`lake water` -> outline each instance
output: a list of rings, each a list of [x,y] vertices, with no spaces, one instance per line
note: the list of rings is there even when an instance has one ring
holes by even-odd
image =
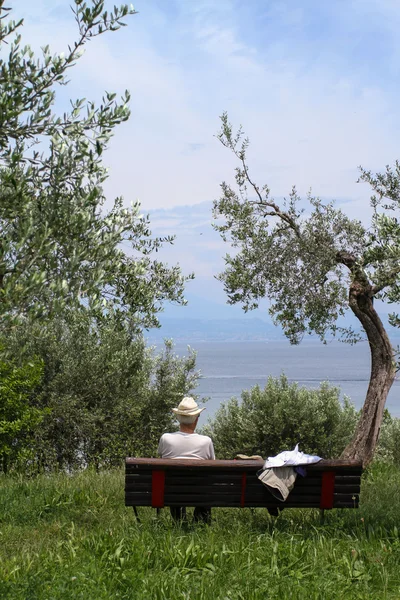
[[[208,417],[213,415],[221,403],[233,397],[240,398],[241,391],[257,385],[264,386],[269,375],[278,376],[283,372],[291,382],[297,381],[302,387],[317,388],[321,381],[328,381],[341,389],[341,395],[348,395],[358,409],[362,406],[368,386],[370,363],[369,349],[367,343],[360,343],[354,346],[337,342],[332,342],[324,345],[317,341],[306,341],[297,346],[292,346],[286,341],[272,341],[268,342],[197,342],[192,346],[197,352],[197,365],[202,375],[196,393],[203,397],[208,397],[207,410],[202,413],[201,423],[205,423]],[[393,416],[400,417],[400,381],[396,380],[391,389],[386,406]],[[186,354],[187,344],[176,343],[175,349],[177,354]]]

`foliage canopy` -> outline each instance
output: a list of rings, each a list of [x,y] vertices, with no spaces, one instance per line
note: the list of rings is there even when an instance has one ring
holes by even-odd
[[[55,112],[56,86],[67,84],[68,71],[78,62],[84,48],[91,39],[106,32],[115,31],[125,24],[125,17],[136,13],[125,4],[109,13],[104,9],[104,0],[83,1],[74,0],[73,9],[79,33],[77,40],[69,46],[65,55],[52,55],[49,46],[42,47],[42,54],[38,59],[29,46],[23,44],[20,32],[23,22],[7,21],[9,11],[0,0],[0,324],[10,324],[25,316],[45,318],[60,313],[67,307],[82,310],[89,309],[99,315],[111,314],[135,327],[158,325],[156,316],[164,299],[183,303],[183,285],[185,280],[178,267],[168,267],[150,256],[164,242],[172,242],[172,238],[159,239],[151,237],[148,218],[140,214],[138,203],[126,209],[121,198],[117,198],[109,211],[105,211],[103,185],[108,173],[102,159],[115,127],[129,118],[129,91],[119,101],[114,93],[106,92],[99,107],[83,98],[72,101],[70,111],[60,115]],[[125,252],[122,242],[130,249]]]

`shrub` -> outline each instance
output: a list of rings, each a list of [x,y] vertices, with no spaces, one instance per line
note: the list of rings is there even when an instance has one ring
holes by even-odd
[[[223,404],[214,417],[202,430],[213,438],[217,456],[221,458],[232,458],[238,453],[243,453],[248,455],[259,454],[264,457],[275,455],[283,450],[293,449],[297,442],[301,450],[308,453],[315,453],[325,458],[338,457],[352,436],[357,418],[357,411],[346,397],[342,405],[339,399],[339,389],[323,382],[318,389],[313,390],[302,388],[296,383],[290,384],[285,375],[278,378],[270,377],[264,389],[257,386],[248,391],[242,391],[241,402],[234,398]]]
[[[392,417],[387,409],[386,409],[384,413],[379,440],[375,457],[376,460],[394,464],[400,467],[400,418]]]
[[[167,342],[160,353],[146,346],[142,336],[132,335],[125,329],[116,327],[114,322],[94,323],[87,315],[76,315],[68,320],[56,319],[45,324],[28,324],[25,329],[20,326],[9,339],[8,347],[17,357],[23,345],[25,355],[40,357],[44,367],[42,380],[31,399],[29,404],[47,412],[33,436],[34,457],[25,467],[35,471],[68,470],[92,465],[98,468],[120,465],[125,456],[155,456],[160,435],[176,427],[171,408],[194,387],[197,375],[195,371],[195,354],[191,351],[185,358],[175,355],[172,343]]]
[[[6,473],[10,467],[16,467],[21,461],[31,458],[31,448],[34,432],[39,426],[47,411],[38,409],[31,401],[41,381],[43,373],[43,363],[37,358],[18,366],[9,360],[0,360],[0,470]]]

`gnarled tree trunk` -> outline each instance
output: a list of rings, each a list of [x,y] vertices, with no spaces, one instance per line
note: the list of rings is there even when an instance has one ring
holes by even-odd
[[[356,280],[351,283],[349,298],[349,304],[353,312],[361,323],[367,335],[371,354],[371,372],[369,385],[366,397],[353,439],[343,452],[341,458],[361,460],[365,466],[371,461],[377,444],[385,403],[396,373],[393,349],[384,327],[373,305],[373,287],[364,280]]]

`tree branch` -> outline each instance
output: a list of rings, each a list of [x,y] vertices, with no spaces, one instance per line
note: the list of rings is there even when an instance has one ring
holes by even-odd
[[[354,255],[351,254],[345,251],[338,251],[336,254],[336,259],[337,263],[342,264],[347,267],[350,269],[348,270],[353,270],[354,267],[356,263],[356,259],[355,259]]]
[[[235,151],[235,153],[242,163],[244,173],[248,182],[253,188],[257,195],[259,199],[257,202],[250,202],[258,205],[267,207],[272,208],[274,212],[265,212],[264,215],[267,216],[275,216],[286,222],[294,232],[297,238],[301,240],[301,233],[299,228],[295,221],[290,217],[288,213],[281,211],[277,204],[271,201],[268,201],[263,198],[258,186],[252,180],[249,174],[247,165],[243,156]]]
[[[373,285],[372,290],[373,294],[375,295],[381,291],[387,286],[392,284],[396,278],[400,273],[400,267],[397,268],[392,270],[388,275],[385,281],[378,285]]]

